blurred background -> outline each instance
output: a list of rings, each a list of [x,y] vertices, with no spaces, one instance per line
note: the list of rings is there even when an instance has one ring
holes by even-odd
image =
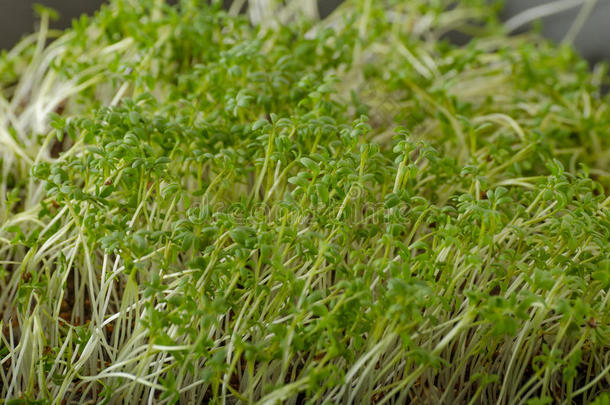
[[[610,61],[610,0],[505,0],[506,5],[503,17],[517,32],[527,26],[526,22],[539,15],[543,25],[542,31],[544,35],[558,42],[562,41],[569,33],[581,9],[587,18],[581,20],[582,24],[573,41],[580,54],[593,63],[603,60]],[[104,0],[0,0],[0,49],[10,48],[25,34],[35,31],[35,17],[32,4],[39,3],[57,10],[60,14],[60,19],[52,24],[54,28],[64,28],[70,25],[72,19],[84,13],[91,14],[102,4]],[[321,14],[326,15],[336,7],[343,0],[319,0]],[[551,8],[554,13],[543,17]],[[564,11],[557,12],[558,8]]]

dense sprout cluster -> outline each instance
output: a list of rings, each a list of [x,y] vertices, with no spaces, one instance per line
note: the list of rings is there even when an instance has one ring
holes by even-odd
[[[42,10],[41,31],[0,57],[0,327],[0,396],[28,403],[431,403],[603,403],[610,381],[610,151],[608,98],[601,94],[604,68],[591,69],[568,48],[558,48],[529,33],[508,38],[488,2],[350,0],[322,22],[311,19],[312,1],[263,6],[252,0],[250,17],[237,15],[241,1],[228,11],[204,1],[184,0],[173,6],[154,0],[113,0],[89,20],[84,17],[63,34],[47,30],[49,11]],[[476,36],[465,46],[450,45],[444,38],[453,30]]]

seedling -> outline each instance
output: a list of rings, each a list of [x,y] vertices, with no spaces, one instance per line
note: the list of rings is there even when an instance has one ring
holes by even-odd
[[[329,17],[319,21],[314,2],[249,2],[249,13],[239,16],[243,0],[224,12],[220,4],[185,0],[171,6],[157,0],[113,0],[90,19],[83,17],[62,34],[46,29],[50,12],[42,10],[41,29],[0,58],[0,309],[0,394],[10,403],[350,403],[602,403],[610,381],[610,231],[608,98],[599,91],[606,80],[603,67],[592,70],[570,48],[552,45],[531,32],[509,37],[487,1],[347,1]],[[444,37],[453,30],[476,35],[466,46],[451,45]]]

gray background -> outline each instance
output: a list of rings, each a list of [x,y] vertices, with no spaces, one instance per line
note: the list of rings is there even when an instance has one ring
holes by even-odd
[[[30,33],[35,31],[35,25],[36,17],[32,6],[37,3],[50,7],[56,10],[60,13],[60,17],[58,21],[53,22],[52,26],[56,28],[64,28],[70,26],[72,19],[79,16],[84,13],[91,14],[104,2],[100,0],[0,0],[0,48],[3,49],[9,48],[13,45],[25,34]]]
[[[9,48],[17,42],[21,36],[35,30],[35,18],[32,7],[34,3],[40,3],[60,11],[60,19],[52,24],[57,28],[69,26],[72,19],[83,13],[92,14],[103,1],[99,0],[0,0],[0,49]],[[575,41],[575,45],[581,54],[592,62],[603,60],[610,61],[610,0],[598,0],[595,9]],[[568,30],[578,10],[574,9],[543,19],[543,33],[550,38],[559,42]],[[528,8],[554,0],[506,0],[505,19]],[[326,14],[342,1],[340,0],[319,0],[321,14]]]
[[[610,62],[610,0],[598,0],[596,5],[587,21],[582,28],[575,40],[574,44],[580,53],[589,60],[593,62],[597,62],[603,60]],[[543,34],[548,37],[556,41],[561,41],[569,29],[580,8],[577,8],[543,19]],[[547,3],[553,0],[505,0],[505,19],[531,7]]]

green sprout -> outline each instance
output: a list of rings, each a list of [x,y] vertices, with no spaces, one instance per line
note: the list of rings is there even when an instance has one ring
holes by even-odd
[[[47,28],[53,13],[42,7],[40,30],[0,56],[0,397],[7,403],[133,403],[188,404],[371,403],[489,404],[606,403],[610,380],[610,119],[605,66],[591,68],[568,46],[555,46],[532,32],[511,36],[498,17],[499,8],[483,0],[395,1],[349,0],[322,20],[315,1],[235,1],[225,10],[219,2],[182,0],[173,6],[159,0],[112,0],[93,17],[77,19],[65,33]],[[466,46],[453,45],[445,38],[453,31],[473,36]]]

